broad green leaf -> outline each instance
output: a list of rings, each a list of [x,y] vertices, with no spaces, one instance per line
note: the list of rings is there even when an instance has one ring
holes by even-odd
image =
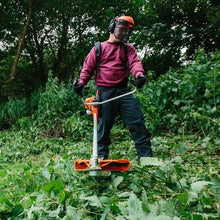
[[[131,193],[129,192],[125,192],[127,191],[123,192],[117,193],[117,196],[118,198],[123,197],[129,197]]]
[[[151,212],[151,214],[154,214],[155,216],[162,215],[173,217],[176,217],[174,216],[178,215],[178,211],[176,209],[176,201],[171,199],[169,200],[159,200],[157,203],[157,201],[153,204],[149,204],[149,208]]]
[[[49,193],[49,192],[53,191],[55,195],[58,195],[64,188],[64,186],[61,180],[62,179],[58,179],[54,181],[51,181],[43,187],[44,190]]]
[[[177,151],[180,155],[184,155],[186,151],[186,147],[184,146],[187,144],[183,143],[180,143],[179,147],[178,147]]]
[[[101,220],[105,220],[106,219],[106,215],[110,210],[109,206],[108,208],[107,206],[102,214],[101,218],[99,219]]]
[[[214,106],[211,110],[210,112],[213,113],[217,112],[217,108]]]
[[[201,214],[191,214],[191,218],[194,220],[203,220],[205,216],[204,216]]]
[[[61,207],[59,205],[58,208],[56,210],[50,211],[49,216],[47,217],[58,218],[59,218],[59,215],[61,211]]]
[[[158,96],[162,95],[161,94],[161,89],[159,89],[161,88],[157,89],[156,94]]]
[[[169,200],[161,200],[157,202],[156,202],[153,204],[149,204],[149,207],[151,211],[151,213],[157,216],[158,215],[163,215],[173,217],[177,215],[178,213],[176,209],[176,201],[171,199]]]
[[[176,105],[179,105],[180,104],[180,100],[177,100],[173,102],[175,106]]]
[[[147,195],[145,190],[143,190],[141,197],[142,204],[142,208],[144,212],[150,212],[150,210],[148,200]]]
[[[65,191],[62,191],[60,194],[60,201],[61,203],[65,201],[66,196]]]
[[[53,182],[55,183],[54,186],[53,191],[55,194],[56,195],[60,193],[64,188],[64,187],[63,183],[61,179],[58,179]]]
[[[143,213],[136,213],[138,214],[133,214],[126,217],[126,219],[131,220],[146,220],[147,219],[147,215]]]
[[[129,215],[127,206],[127,202],[120,202],[119,201],[118,206],[121,212],[124,216],[128,216]]]
[[[118,176],[113,180],[113,184],[114,188],[116,188],[117,190],[118,185],[122,182],[124,178],[122,176]]]
[[[86,200],[90,202],[88,203],[92,206],[99,207],[99,208],[103,208],[103,206],[98,197],[95,195],[87,197],[83,197],[85,196],[84,195],[80,196],[80,199]]]
[[[45,167],[42,171],[43,176],[47,179],[50,180],[51,176],[51,175],[48,169],[46,168]]]
[[[128,209],[129,215],[135,215],[143,213],[142,207],[142,203],[133,192],[132,194],[131,192],[131,196],[129,197],[128,204]]]
[[[16,216],[17,216],[24,211],[24,209],[22,205],[22,204],[19,203],[14,206],[12,212],[13,210],[13,215]]]
[[[66,209],[66,217],[65,215],[64,220],[80,220],[82,219],[80,214],[78,213],[76,208],[71,206],[67,206]]]
[[[54,181],[50,181],[50,182],[43,186],[43,188],[46,192],[50,192],[54,186],[55,185]]]
[[[161,214],[167,214],[165,215],[173,217],[178,214],[177,210],[176,209],[176,200],[170,199],[165,201],[163,200],[159,201],[163,203],[161,204],[163,207],[163,213]]]
[[[112,199],[111,197],[104,196],[100,196],[99,199],[102,204],[107,204],[111,203]]]
[[[131,182],[130,187],[135,193],[137,193],[141,192],[142,189],[140,185],[132,183]]]
[[[140,161],[142,166],[163,166],[164,164],[162,160],[155,157],[144,157],[140,158]]]
[[[13,204],[6,198],[0,198],[0,203],[2,203],[6,204],[9,208],[13,208]]]
[[[220,194],[220,178],[216,179],[212,181],[213,184],[212,189],[219,194]]]
[[[180,189],[185,188],[183,187],[187,187],[186,180],[185,178],[182,178],[178,180],[177,184]],[[178,172],[179,176],[180,175],[182,174]]]
[[[187,203],[189,198],[189,194],[186,192],[179,194],[177,197],[180,202],[180,203],[185,204]]]
[[[205,92],[204,96],[207,98],[211,97],[212,95],[209,89],[206,89]]]
[[[191,187],[192,191],[198,193],[202,190],[203,187],[207,185],[212,184],[211,182],[207,181],[198,181],[193,183],[192,182]]]
[[[197,193],[193,191],[189,191],[188,193],[189,197],[188,199],[188,203],[196,201],[198,198],[198,194]]]

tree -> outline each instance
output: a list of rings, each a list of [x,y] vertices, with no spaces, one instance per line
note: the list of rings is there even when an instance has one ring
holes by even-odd
[[[3,83],[3,84],[7,84],[11,82],[15,77],[15,73],[18,62],[21,54],[23,45],[24,43],[25,37],[28,27],[29,26],[33,11],[34,5],[36,0],[30,0],[29,9],[26,23],[25,24],[25,25],[19,40],[17,52],[14,60],[13,66],[12,66],[9,79],[4,82]]]
[[[140,48],[144,48],[145,52],[143,60],[145,69],[155,71],[156,76],[163,74],[171,67],[176,67],[184,60],[188,60],[192,59],[195,52],[198,48],[202,48],[207,52],[219,49],[219,33],[220,21],[219,4],[217,1],[203,0],[178,0],[174,1],[170,0],[163,1],[157,0],[150,0],[145,5],[139,15],[139,21],[138,19],[140,34],[136,42]]]
[[[184,60],[192,59],[194,53],[198,48],[202,48],[207,52],[215,50],[219,48],[219,32],[220,22],[219,3],[215,0],[178,0],[174,1],[170,0],[144,0],[132,1],[114,0],[110,1],[104,0],[57,0],[52,2],[49,0],[40,1],[30,0],[35,3],[31,21],[28,26],[28,31],[25,32],[25,39],[22,52],[17,54],[21,62],[17,66],[16,79],[5,87],[7,91],[1,89],[1,96],[6,96],[19,94],[18,91],[24,95],[29,94],[40,86],[44,86],[47,80],[48,71],[52,70],[54,76],[58,77],[60,82],[67,81],[77,78],[84,59],[91,48],[96,41],[105,41],[108,37],[108,26],[111,19],[118,15],[123,14],[133,16],[136,24],[130,40],[141,54],[145,71],[154,71],[156,77],[164,73],[171,67],[179,67]],[[15,59],[14,56],[17,52],[17,45],[18,37],[27,20],[27,12],[29,8],[26,0],[14,1],[16,0],[2,0],[0,4],[0,13],[3,17],[0,21],[0,41],[3,46],[0,51],[1,65],[1,72],[0,81],[3,82],[8,78],[8,73]]]

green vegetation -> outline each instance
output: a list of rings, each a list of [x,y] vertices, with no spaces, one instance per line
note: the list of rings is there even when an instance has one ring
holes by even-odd
[[[136,25],[130,38],[129,42],[133,44],[141,54],[144,68],[146,72],[154,71],[154,79],[165,73],[172,67],[177,68],[185,61],[189,61],[193,60],[194,54],[199,48],[204,50],[206,53],[215,51],[219,49],[220,5],[217,0],[168,0],[164,1],[158,0],[140,0],[136,1],[112,0],[59,0],[51,2],[51,0],[1,0],[0,11],[1,16],[0,25],[0,103],[8,101],[8,97],[28,97],[32,92],[45,85],[48,80],[48,71],[51,70],[54,77],[58,78],[59,82],[69,82],[69,80],[77,78],[83,61],[95,42],[100,41],[104,41],[108,39],[108,27],[110,22],[114,17],[122,14],[126,14],[133,17]],[[10,73],[18,48],[18,42],[26,26],[29,14],[31,19],[26,32],[20,58],[14,75],[14,79],[8,84],[4,83],[10,78]]]
[[[219,159],[220,133],[220,55],[219,51],[220,3],[215,0],[149,0],[128,1],[90,0],[43,0],[1,0],[0,7],[0,178],[0,219],[15,220],[25,219],[60,220],[103,219],[110,220],[179,220],[216,220],[220,218],[219,203],[220,196]],[[86,114],[81,100],[72,90],[72,82],[77,79],[84,59],[96,41],[104,41],[108,39],[108,26],[112,18],[122,14],[131,15],[135,21],[135,27],[129,41],[141,55],[142,62],[147,76],[147,83],[141,91],[135,93],[143,111],[147,127],[151,133],[154,157],[137,161],[136,151],[128,131],[118,119],[112,131],[111,159],[128,158],[133,166],[127,173],[114,173],[101,177],[92,177],[85,173],[76,172],[73,167],[76,158],[90,159],[92,147],[92,117]],[[94,96],[95,84],[91,82],[84,90],[84,97]],[[130,86],[134,86],[130,78]]]
[[[219,53],[206,54],[201,51],[194,61],[178,69],[171,69],[164,75],[155,80],[151,79],[151,72],[148,76],[149,80],[143,89],[135,94],[140,103],[143,110],[147,126],[153,135],[152,142],[154,154],[154,158],[145,158],[138,162],[134,145],[128,132],[118,121],[112,131],[112,143],[110,153],[110,158],[128,158],[133,165],[127,173],[114,173],[110,175],[101,177],[92,177],[85,173],[75,172],[74,167],[74,161],[79,158],[90,158],[92,143],[92,121],[91,116],[86,115],[80,99],[72,92],[71,83],[59,84],[57,79],[50,76],[46,86],[31,94],[29,98],[15,99],[11,98],[7,104],[0,108],[0,125],[5,129],[0,134],[0,219],[115,219],[119,220],[126,219],[175,219],[219,219],[219,162],[220,128],[219,123],[220,109],[220,64]],[[92,82],[85,91],[86,96],[93,95],[95,90]]]
[[[180,136],[169,135],[161,137],[153,137],[154,155],[162,160],[143,160],[141,165],[137,164],[133,143],[129,141],[127,136],[123,138],[121,132],[114,128],[113,132],[121,140],[116,140],[111,149],[112,157],[125,157],[131,160],[132,166],[131,170],[125,173],[112,173],[111,176],[94,178],[85,173],[77,173],[73,168],[73,161],[78,158],[89,158],[89,149],[91,149],[91,142],[85,140],[76,143],[71,138],[63,139],[59,138],[47,139],[39,139],[28,136],[23,132],[11,132],[8,139],[5,133],[1,134],[1,167],[1,184],[0,215],[2,219],[18,216],[23,219],[149,219],[191,219],[191,217],[202,219],[217,219],[217,213],[219,197],[218,157],[218,148],[220,141],[207,137],[202,139],[192,135]]]

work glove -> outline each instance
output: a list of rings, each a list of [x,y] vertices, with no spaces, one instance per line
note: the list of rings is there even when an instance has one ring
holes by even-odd
[[[146,77],[142,74],[141,74],[137,76],[136,81],[136,85],[137,89],[141,89],[145,83],[146,81]]]
[[[80,96],[82,96],[82,91],[84,87],[85,86],[81,83],[76,82],[73,87],[74,92]]]

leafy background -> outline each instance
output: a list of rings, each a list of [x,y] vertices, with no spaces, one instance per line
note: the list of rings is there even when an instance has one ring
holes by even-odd
[[[215,1],[141,1],[57,1],[34,1],[34,10],[14,79],[11,83],[5,85],[16,53],[18,39],[26,19],[30,1],[2,0],[0,9],[2,14],[0,36],[2,46],[0,52],[0,90],[0,219],[133,219],[175,219],[219,219],[219,181],[220,109],[220,55],[218,46],[219,34],[219,4]],[[74,171],[74,161],[79,158],[86,159],[90,158],[92,145],[92,117],[86,114],[81,100],[72,90],[72,83],[78,76],[83,60],[96,40],[105,40],[108,36],[106,29],[111,18],[122,13],[133,15],[137,25],[130,40],[140,53],[148,81],[142,89],[134,94],[141,106],[147,127],[152,135],[152,144],[154,157],[138,160],[133,142],[125,126],[117,119],[111,134],[112,143],[109,157],[113,159],[124,158],[130,159],[132,166],[127,173],[105,173],[100,177],[92,177],[85,173]],[[94,95],[95,83],[91,81],[84,91],[85,98]],[[131,77],[129,84],[134,88],[134,81]]]
[[[126,158],[132,161],[132,169],[125,173],[113,173],[99,177],[92,177],[85,173],[75,172],[74,167],[74,161],[79,158],[90,158],[92,145],[92,121],[91,116],[86,115],[81,101],[72,91],[71,84],[64,84],[58,85],[58,79],[49,78],[45,90],[36,92],[30,99],[11,99],[1,111],[1,122],[13,127],[9,130],[2,131],[0,141],[1,190],[0,197],[0,215],[2,219],[72,219],[219,219],[219,175],[218,171],[219,161],[219,98],[220,81],[219,74],[219,53],[208,56],[200,52],[195,61],[178,70],[171,70],[155,81],[150,79],[140,93],[135,94],[143,110],[146,121],[146,125],[153,135],[152,140],[154,157],[137,160],[134,144],[126,128],[118,120],[112,131],[112,141],[110,159]],[[86,89],[85,93],[93,94],[93,84]],[[208,62],[211,58],[213,62]]]

